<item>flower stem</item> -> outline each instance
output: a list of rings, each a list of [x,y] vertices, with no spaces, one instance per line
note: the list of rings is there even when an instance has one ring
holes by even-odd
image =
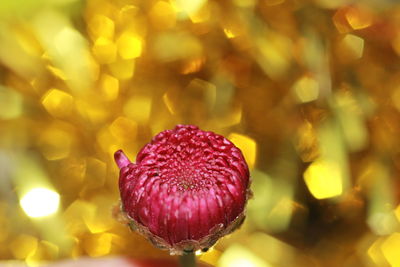
[[[195,267],[197,266],[196,263],[195,253],[191,252],[192,253],[185,253],[179,257],[180,266],[183,267]]]

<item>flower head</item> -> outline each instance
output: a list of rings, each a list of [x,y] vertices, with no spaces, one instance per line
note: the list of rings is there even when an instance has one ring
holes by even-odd
[[[249,172],[248,167],[240,150],[228,140],[222,136],[208,131],[203,131],[193,125],[178,125],[172,130],[166,130],[156,135],[149,144],[145,145],[137,155],[136,163],[131,163],[121,150],[115,152],[115,160],[120,169],[120,176],[119,185],[121,196],[121,206],[132,226],[147,237],[152,243],[161,248],[169,249],[172,254],[180,254],[184,251],[189,251],[208,248],[216,242],[220,237],[233,231],[240,225],[244,218],[245,205],[250,194],[249,183]]]

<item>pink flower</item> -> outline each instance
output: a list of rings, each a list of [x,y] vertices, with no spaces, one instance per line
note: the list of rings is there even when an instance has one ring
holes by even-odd
[[[246,202],[251,193],[249,186],[249,172],[248,167],[240,150],[228,140],[222,136],[211,132],[203,131],[192,125],[178,125],[172,130],[166,130],[156,135],[149,144],[145,145],[137,156],[136,163],[131,163],[124,153],[120,150],[115,153],[115,160],[120,169],[120,176],[119,185],[122,203],[121,208],[127,217],[132,227],[142,233],[154,244],[158,247],[170,250],[170,254],[180,254],[184,251],[191,251],[201,249],[206,249],[212,245],[221,237],[235,230],[243,221]]]

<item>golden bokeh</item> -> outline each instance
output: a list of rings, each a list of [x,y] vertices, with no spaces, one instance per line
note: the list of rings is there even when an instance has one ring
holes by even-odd
[[[222,1],[200,0],[81,0],[63,1],[41,0],[1,0],[0,5],[0,266],[19,264],[34,266],[63,260],[117,256],[138,259],[176,259],[157,249],[117,220],[116,210],[119,204],[118,169],[113,160],[113,152],[122,148],[131,160],[156,133],[179,124],[192,124],[225,136],[241,149],[249,165],[254,195],[247,207],[248,216],[240,230],[222,239],[207,252],[196,252],[197,258],[204,263],[220,267],[297,266],[400,266],[400,3],[389,0],[312,0],[244,0]]]

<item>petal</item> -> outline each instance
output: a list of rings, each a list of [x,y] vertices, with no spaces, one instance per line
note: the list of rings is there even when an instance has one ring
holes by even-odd
[[[169,195],[167,191],[168,189],[168,185],[164,183],[165,184],[161,184],[160,189],[160,197],[159,195],[160,201],[160,209],[158,219],[158,229],[155,230],[154,234],[155,234],[162,238],[167,242],[169,243],[168,238],[168,233],[167,228],[168,224],[167,219],[167,214],[169,211],[168,207],[171,200],[171,198],[170,193]]]
[[[198,197],[199,209],[199,216],[200,226],[199,233],[200,231],[200,236],[205,236],[209,234],[211,227],[210,220],[211,216],[208,209],[206,197],[204,193],[200,191],[199,193],[198,191],[199,199]]]
[[[114,157],[116,163],[120,169],[127,166],[131,163],[128,158],[124,153],[122,150],[119,150],[115,152]]]
[[[201,236],[200,225],[200,220],[199,207],[198,198],[196,194],[190,194],[190,196],[188,200],[189,222],[189,239],[193,240],[197,240]]]
[[[177,224],[176,231],[175,230],[176,235],[175,242],[178,242],[189,239],[189,221],[188,223],[189,215],[188,200],[188,196],[187,192],[183,192],[181,198],[179,206],[179,211]]]
[[[211,228],[218,224],[224,224],[224,217],[222,214],[221,209],[218,204],[218,200],[216,198],[216,194],[214,189],[212,188],[209,190],[208,191],[206,197],[207,201],[207,205],[210,215]]]

